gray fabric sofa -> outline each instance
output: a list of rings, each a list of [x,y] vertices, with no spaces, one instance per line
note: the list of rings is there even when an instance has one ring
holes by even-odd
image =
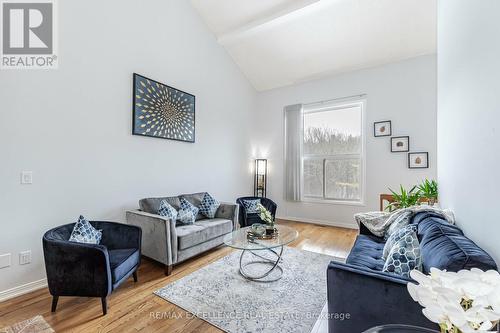
[[[163,217],[157,214],[161,200],[165,200],[177,210],[179,209],[181,196],[198,207],[205,193],[200,193],[188,194],[172,197],[146,198],[139,201],[140,210],[126,211],[127,223],[138,226],[142,228],[142,254],[165,265],[165,274],[170,275],[174,265],[222,244],[224,236],[238,227],[238,208],[237,204],[222,203],[218,209],[214,219],[208,219],[199,213],[193,225],[180,225],[174,220]]]

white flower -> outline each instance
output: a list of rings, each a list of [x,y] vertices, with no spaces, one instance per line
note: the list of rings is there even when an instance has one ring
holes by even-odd
[[[269,224],[271,224],[273,223],[273,219],[272,215],[261,203],[257,204],[257,210],[259,211],[259,215],[261,219],[262,220]]]
[[[429,276],[415,270],[409,274],[419,284],[408,283],[407,288],[411,297],[425,308],[421,311],[429,320],[444,326],[448,329],[455,327],[465,333],[469,332],[486,331],[492,328],[500,319],[500,274],[495,271],[484,272],[478,269],[464,270],[454,273],[431,268]]]
[[[500,288],[497,287],[495,290],[486,297],[486,301],[482,305],[489,304],[495,312],[500,313]]]

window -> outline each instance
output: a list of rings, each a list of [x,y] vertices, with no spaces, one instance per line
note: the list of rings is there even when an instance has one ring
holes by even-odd
[[[363,202],[364,156],[363,123],[364,101],[358,100],[341,103],[330,103],[326,105],[314,104],[304,105],[303,112],[302,168],[303,196],[303,201],[337,201],[359,203]]]

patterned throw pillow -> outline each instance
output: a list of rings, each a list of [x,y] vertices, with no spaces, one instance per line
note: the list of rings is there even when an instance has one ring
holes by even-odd
[[[69,241],[81,243],[94,244],[99,244],[101,240],[102,236],[102,231],[96,229],[82,216],[80,216],[79,219],[75,225],[71,234]]]
[[[398,230],[391,235],[386,242],[383,251],[382,259],[386,259],[393,246],[402,238],[406,236],[407,234],[411,233],[415,233],[417,230],[417,226],[412,224],[413,225],[408,225]]]
[[[177,215],[178,215],[177,211],[165,200],[160,201],[160,205],[158,211],[158,215],[172,219],[177,219]]]
[[[199,209],[184,198],[180,196],[180,208],[178,212],[178,216],[177,218],[181,223],[186,224],[193,224],[199,211]]]
[[[212,219],[214,218],[218,208],[219,208],[220,204],[221,203],[214,198],[208,193],[205,193],[203,198],[200,204],[199,209],[200,213],[206,216],[207,218]]]
[[[384,235],[384,239],[387,240],[393,233],[402,228],[408,225],[412,216],[412,213],[408,211],[400,215],[389,227]]]
[[[383,268],[383,272],[389,272],[405,277],[409,277],[410,270],[416,269],[422,271],[422,262],[419,243],[418,240],[417,235],[414,231],[413,233],[409,233],[394,244],[386,260]]]
[[[252,213],[258,213],[257,205],[261,203],[260,199],[254,199],[250,200],[243,200],[243,202],[246,212],[251,214]]]

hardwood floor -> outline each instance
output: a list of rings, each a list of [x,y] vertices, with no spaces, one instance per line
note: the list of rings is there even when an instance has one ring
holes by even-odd
[[[180,308],[154,295],[153,291],[229,254],[233,250],[226,247],[220,247],[175,266],[172,275],[168,277],[164,275],[164,266],[144,258],[138,273],[139,283],[134,283],[132,278],[117,289],[108,299],[108,312],[107,316],[102,316],[101,302],[100,298],[60,297],[56,313],[50,313],[52,297],[46,288],[0,303],[0,328],[10,325],[37,315],[42,315],[56,332],[115,332],[119,333],[130,332],[223,332],[210,324],[187,313]],[[338,257],[346,257],[353,244],[357,231],[349,229],[316,225],[282,220],[278,222],[294,227],[299,231],[299,238],[288,246]]]

